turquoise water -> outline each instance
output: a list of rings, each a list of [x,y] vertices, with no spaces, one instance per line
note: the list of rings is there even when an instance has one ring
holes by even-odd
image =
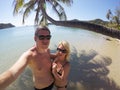
[[[116,39],[103,35],[85,30],[84,29],[72,28],[63,27],[51,25],[49,27],[51,31],[52,39],[51,37],[51,42],[49,48],[52,50],[56,49],[56,45],[57,45],[59,41],[63,40],[67,40],[70,44],[72,53],[72,59],[71,58],[72,67],[69,79],[70,79],[71,83],[70,86],[71,88],[73,84],[74,90],[77,90],[76,87],[79,88],[85,89],[81,84],[84,80],[83,81],[80,77],[79,79],[77,78],[81,76],[79,72],[77,75],[72,74],[78,72],[81,64],[77,65],[79,66],[77,68],[74,61],[74,58],[76,62],[76,59],[78,63],[82,63],[78,61],[84,60],[82,61],[88,60],[91,62],[90,60],[102,60],[97,58],[101,57],[101,56],[105,58],[110,58],[106,60],[113,62],[106,67],[110,70],[110,71],[108,75],[107,74],[108,77],[113,79],[116,83],[120,83],[120,74],[118,71],[118,67],[120,67],[119,59],[120,47],[120,42]],[[4,72],[6,70],[13,65],[18,58],[19,58],[22,53],[34,45],[34,29],[36,29],[32,26],[29,26],[25,27],[17,27],[0,30],[0,73]],[[31,74],[29,75],[29,69],[28,69],[19,77],[23,79],[18,79],[6,89],[9,90],[32,90],[32,83],[28,81],[31,80]],[[76,53],[73,53],[75,51],[76,49]],[[26,72],[27,74],[28,76],[26,76]],[[93,57],[94,55],[94,58],[90,58]],[[117,72],[117,76],[116,74]]]

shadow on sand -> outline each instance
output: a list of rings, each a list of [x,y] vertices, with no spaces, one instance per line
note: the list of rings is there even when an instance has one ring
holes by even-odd
[[[69,77],[69,81],[70,79],[68,90],[120,90],[120,87],[116,84],[114,80],[110,79],[107,75],[108,75],[110,71],[109,70],[107,67],[108,66],[112,63],[112,59],[108,57],[99,55],[96,51],[92,50],[88,51],[88,52],[84,50],[82,50],[82,51],[78,53],[78,52],[75,47],[73,50],[73,53],[71,55],[71,69]]]
[[[73,52],[71,54],[71,59],[70,61],[71,65],[71,69],[69,77],[68,89],[66,90],[120,90],[119,86],[114,82],[115,81],[111,79],[106,75],[108,75],[110,71],[109,70],[107,67],[108,66],[112,63],[112,59],[108,57],[99,55],[96,51],[92,50],[88,51],[83,50],[79,52],[75,49],[77,48],[73,48]],[[26,68],[26,69],[13,84],[9,86],[7,90],[34,90],[33,87],[32,74],[29,68]]]

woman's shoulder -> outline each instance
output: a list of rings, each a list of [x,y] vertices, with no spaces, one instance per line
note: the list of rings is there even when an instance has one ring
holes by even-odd
[[[63,68],[64,68],[65,72],[69,72],[71,67],[70,64],[70,62],[66,62],[66,63]]]
[[[63,67],[70,67],[70,62],[66,61],[63,65]]]

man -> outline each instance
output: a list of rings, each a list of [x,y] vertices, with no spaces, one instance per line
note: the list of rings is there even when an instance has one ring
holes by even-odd
[[[35,90],[50,90],[52,89],[54,80],[52,75],[51,72],[51,66],[50,53],[48,48],[50,41],[51,36],[50,34],[50,30],[46,27],[38,27],[35,32],[34,39],[35,40],[35,44],[32,48],[25,52],[23,54],[15,64],[8,70],[2,74],[0,76],[0,90],[6,87],[15,80],[16,80],[16,78],[20,75],[27,65],[29,65],[32,71],[33,75],[33,80],[35,88]]]

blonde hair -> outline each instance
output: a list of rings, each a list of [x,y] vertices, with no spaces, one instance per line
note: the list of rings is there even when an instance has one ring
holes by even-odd
[[[69,60],[70,56],[70,46],[68,42],[66,41],[62,41],[60,42],[59,42],[58,46],[61,45],[65,48],[67,52],[65,58],[68,62],[70,59]]]

